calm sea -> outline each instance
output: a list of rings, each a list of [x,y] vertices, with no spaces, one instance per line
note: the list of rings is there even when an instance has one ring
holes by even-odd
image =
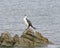
[[[46,37],[51,41],[56,44],[60,44],[60,0],[0,0],[0,34],[3,32],[8,32],[12,35],[10,36],[15,36],[13,35],[18,34],[20,36],[26,28],[26,27],[23,20],[25,14],[28,16],[31,21],[33,25],[34,26],[38,29],[35,31],[39,31],[42,35]],[[53,45],[52,45],[51,46],[55,48],[57,47]],[[48,47],[49,48],[50,44]]]

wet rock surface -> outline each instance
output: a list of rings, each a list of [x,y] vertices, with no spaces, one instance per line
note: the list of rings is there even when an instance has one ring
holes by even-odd
[[[11,37],[10,33],[9,32],[1,33],[0,40],[0,45],[3,46],[45,46],[49,44],[53,44],[53,43],[49,41],[46,37],[42,36],[42,34],[38,32],[31,29],[28,29],[24,31],[20,37],[18,36],[20,35],[15,34],[14,37]]]

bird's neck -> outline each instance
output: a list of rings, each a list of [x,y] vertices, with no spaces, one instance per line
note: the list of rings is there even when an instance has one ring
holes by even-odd
[[[23,19],[26,20],[26,18]]]

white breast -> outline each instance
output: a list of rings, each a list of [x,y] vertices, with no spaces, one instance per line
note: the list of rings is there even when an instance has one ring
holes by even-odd
[[[27,26],[28,26],[28,23],[25,17],[24,20],[24,21]]]

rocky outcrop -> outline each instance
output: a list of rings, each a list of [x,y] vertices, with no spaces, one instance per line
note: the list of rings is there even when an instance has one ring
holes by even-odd
[[[42,34],[36,31],[34,31],[30,29],[26,30],[25,30],[21,36],[21,38],[23,38],[28,39],[31,46],[44,46],[50,44],[51,44],[53,43],[49,41],[46,37],[42,36]],[[26,42],[27,42],[27,41],[26,40]]]
[[[1,36],[1,42],[2,40],[1,45],[4,46],[12,46],[12,38],[9,32],[5,32],[7,33],[2,33]]]
[[[28,29],[24,31],[20,37],[16,34],[14,37],[11,37],[10,33],[9,32],[3,33],[1,34],[0,39],[0,45],[3,46],[45,46],[49,44],[53,44],[53,43],[49,41],[46,37],[42,36],[42,34],[38,32],[31,29]]]

